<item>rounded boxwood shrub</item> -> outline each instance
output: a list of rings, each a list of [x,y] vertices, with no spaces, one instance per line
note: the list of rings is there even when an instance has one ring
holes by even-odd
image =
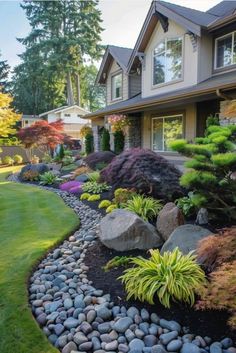
[[[101,169],[97,167],[103,163],[104,165],[105,166],[111,162],[115,156],[115,155],[113,152],[109,151],[103,151],[99,152],[96,152],[92,153],[85,158],[84,160],[87,165],[92,169],[94,170]]]
[[[13,159],[16,164],[22,164],[23,160],[23,157],[20,155],[14,155]]]
[[[3,159],[3,164],[9,165],[13,165],[14,164],[14,160],[9,156],[5,156]]]
[[[134,148],[122,153],[114,158],[110,164],[106,168],[101,171],[101,180],[111,185],[113,190],[120,188],[134,189],[141,193],[166,201],[172,201],[179,197],[183,196],[184,192],[179,183],[179,179],[181,175],[180,171],[177,169],[163,157],[148,149]]]

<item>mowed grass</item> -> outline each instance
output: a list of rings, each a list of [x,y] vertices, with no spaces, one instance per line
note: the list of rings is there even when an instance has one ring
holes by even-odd
[[[62,200],[55,194],[32,186],[8,182],[4,179],[12,169],[10,168],[0,169],[0,353],[48,353],[59,352],[49,342],[37,324],[33,317],[28,303],[27,282],[33,267],[37,262],[47,251],[50,247],[54,246],[72,232],[79,224],[79,220],[72,210],[64,204]],[[18,167],[12,167],[15,172]]]

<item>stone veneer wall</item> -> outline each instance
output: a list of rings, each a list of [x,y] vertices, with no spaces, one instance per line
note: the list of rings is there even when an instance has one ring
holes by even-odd
[[[97,125],[93,126],[92,127],[94,143],[94,151],[96,152],[100,151],[101,139],[101,127]]]
[[[231,102],[230,100],[224,100],[226,101],[221,101],[220,104],[220,115],[219,113],[220,124],[224,126],[231,124],[236,124],[236,115],[235,113],[235,117],[226,117],[223,113],[223,112],[226,108]]]
[[[125,137],[125,145],[124,149],[126,150],[135,147],[141,147],[141,118],[139,117],[129,117],[130,124],[127,128],[126,126]]]

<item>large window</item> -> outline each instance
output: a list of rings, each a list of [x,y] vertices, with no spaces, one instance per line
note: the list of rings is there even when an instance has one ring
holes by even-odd
[[[152,120],[152,147],[154,151],[170,151],[169,143],[172,141],[183,137],[183,116],[181,115],[172,115],[174,116],[169,116],[154,118]]]
[[[156,85],[173,81],[178,80],[182,78],[182,58],[183,42],[182,38],[176,38],[174,39],[166,39],[162,42],[158,44],[158,46],[154,49],[153,66],[153,85]]]
[[[236,32],[232,32],[232,33],[216,39],[215,46],[215,68],[221,68],[234,64],[236,64]]]
[[[112,76],[111,82],[112,84],[112,100],[118,99],[122,97],[122,73],[119,73],[119,74]]]

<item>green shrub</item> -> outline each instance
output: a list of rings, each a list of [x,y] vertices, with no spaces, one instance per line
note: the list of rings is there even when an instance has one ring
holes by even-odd
[[[5,156],[3,159],[3,164],[9,165],[13,165],[14,164],[14,160],[9,156]]]
[[[206,126],[207,128],[212,125],[213,125],[215,126],[220,125],[219,118],[220,117],[211,115],[207,118],[206,122]]]
[[[100,195],[97,194],[89,196],[90,197],[86,200],[91,201],[99,201],[101,199]]]
[[[110,134],[108,130],[104,128],[102,133],[101,140],[101,150],[104,151],[110,151]]]
[[[117,205],[121,206],[123,204],[127,203],[127,201],[133,198],[133,196],[137,195],[137,194],[134,189],[120,188],[119,188],[115,190],[114,195],[114,201]]]
[[[88,155],[94,151],[94,146],[93,135],[90,133],[88,133],[85,137],[85,151],[87,155]]]
[[[141,301],[146,301],[151,304],[154,304],[154,297],[157,296],[161,304],[169,308],[171,300],[183,302],[193,305],[195,301],[195,293],[197,293],[199,287],[205,283],[205,276],[204,272],[200,267],[195,260],[196,256],[191,253],[184,255],[177,248],[172,252],[165,252],[162,256],[158,250],[150,250],[151,257],[148,260],[141,257],[133,258],[131,261],[135,266],[126,270],[120,278],[125,285],[128,300],[132,297]]]
[[[0,157],[0,165],[4,164],[2,163],[2,159]]]
[[[100,183],[100,184],[96,182],[87,182],[82,185],[82,189],[85,193],[86,192],[94,194],[99,194],[105,191],[106,191],[110,190],[110,186],[109,186],[105,183]]]
[[[123,152],[124,148],[125,138],[124,134],[122,130],[117,130],[119,131],[115,131],[113,135],[114,135],[114,150],[116,154],[121,154],[119,153]]]
[[[156,199],[150,197],[146,197],[142,195],[137,195],[132,197],[132,199],[128,200],[126,204],[123,206],[125,209],[135,213],[139,216],[144,220],[147,221],[158,215],[163,206],[161,204],[160,200],[154,200]]]
[[[101,170],[105,168],[108,164],[104,162],[100,162],[95,165],[95,169],[100,171]]]
[[[206,131],[206,138],[196,139],[195,144],[190,144],[182,140],[171,143],[171,148],[193,159],[189,161],[184,165],[192,170],[182,175],[180,179],[180,184],[189,190],[194,192],[194,202],[199,208],[203,207],[207,208],[209,214],[212,219],[221,220],[224,222],[236,222],[236,180],[231,176],[236,170],[236,155],[235,151],[236,135],[236,125],[224,127],[216,125],[209,125]]]
[[[187,194],[189,195],[182,198],[177,199],[176,202],[177,207],[181,209],[184,215],[188,217],[189,216],[191,216],[196,213],[196,209],[195,205],[193,201],[193,196],[195,195],[191,192],[190,192]]]
[[[72,157],[68,155],[66,155],[62,160],[63,165],[66,166],[67,166],[73,163],[74,161],[73,157]]]
[[[65,155],[64,145],[62,144],[60,144],[59,152],[58,153],[58,158],[59,156],[60,160],[64,160],[62,159],[66,156]]]
[[[106,264],[103,268],[104,271],[107,272],[114,268],[117,268],[123,266],[123,267],[127,267],[129,264],[132,257],[126,256],[116,256],[109,261]]]
[[[23,157],[20,155],[15,155],[14,154],[13,159],[16,164],[22,164],[23,160]]]
[[[99,204],[98,208],[101,209],[102,208],[106,208],[110,206],[111,205],[111,201],[107,200],[102,200]]]
[[[95,172],[87,173],[87,178],[88,176],[89,181],[95,182],[99,182],[98,181],[100,177],[100,175],[99,171],[93,171]]]
[[[54,161],[54,160],[49,153],[45,153],[43,157],[42,156],[42,161],[45,163],[50,163]]]
[[[118,205],[114,204],[112,204],[106,208],[106,213],[110,213],[114,210],[118,208]]]
[[[50,171],[49,171],[47,172],[46,172],[39,177],[40,183],[42,185],[51,185],[55,183],[60,182],[62,179],[59,178]]]
[[[88,200],[88,199],[91,195],[88,193],[83,193],[82,195],[81,193],[80,200]]]
[[[25,172],[24,172],[22,176],[22,180],[25,181],[38,181],[39,179],[39,173],[36,171],[29,170]]]

